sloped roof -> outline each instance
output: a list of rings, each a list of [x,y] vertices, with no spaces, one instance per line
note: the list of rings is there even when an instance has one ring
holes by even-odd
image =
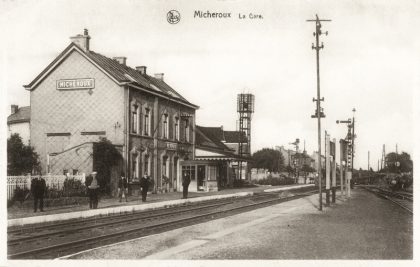
[[[241,140],[243,143],[247,141],[247,138],[244,132],[236,131],[224,131],[225,142],[228,143],[239,143]]]
[[[196,145],[199,146],[204,147],[211,148],[224,151],[232,152],[232,150],[222,143],[221,138],[221,128],[217,127],[204,127],[196,125]]]
[[[246,157],[240,157],[239,155],[235,154],[235,150],[228,147],[222,141],[223,136],[223,132],[222,127],[204,127],[196,125],[196,144],[197,148],[211,151],[223,154],[226,158],[233,159],[250,160]]]
[[[197,109],[198,107],[188,101],[170,86],[162,80],[150,76],[146,74],[142,74],[138,71],[126,65],[121,64],[115,60],[90,50],[85,52],[72,42],[30,83],[23,86],[27,89],[33,90],[39,82],[63,60],[64,60],[71,50],[76,50],[94,63],[119,83],[122,84],[126,84],[140,87],[154,93],[177,100],[181,102],[192,106]]]
[[[23,106],[25,107],[20,107],[17,112],[8,116],[7,120],[7,124],[11,124],[25,122],[30,122],[31,115],[31,111],[30,106]]]

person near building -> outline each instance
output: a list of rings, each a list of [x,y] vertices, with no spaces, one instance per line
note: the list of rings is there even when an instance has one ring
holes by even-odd
[[[89,200],[89,208],[92,209],[97,209],[98,205],[98,194],[99,184],[97,178],[96,179],[97,172],[92,172],[92,174],[87,177],[85,183],[86,186],[88,190]]]
[[[118,188],[119,202],[122,202],[122,197],[124,194],[125,198],[125,201],[128,202],[128,182],[124,172],[122,172],[118,184]]]
[[[188,189],[190,182],[190,177],[186,174],[184,174],[182,182],[183,190],[183,199],[187,199],[188,197]]]
[[[44,179],[38,174],[36,175],[35,175],[31,181],[31,192],[33,196],[34,200],[34,212],[37,212],[38,206],[38,201],[39,203],[39,208],[42,213],[43,211],[44,200],[44,196],[46,189],[46,183]]]
[[[149,186],[151,182],[150,180],[151,180],[147,173],[147,171],[140,180],[140,184],[142,197],[142,202],[146,202],[146,199]]]

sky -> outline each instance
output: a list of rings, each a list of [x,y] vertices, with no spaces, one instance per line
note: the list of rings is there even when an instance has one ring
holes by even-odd
[[[314,22],[305,22],[316,15],[333,21],[324,23],[322,29],[329,33],[320,37],[325,47],[320,52],[321,96],[326,100],[321,104],[327,117],[322,120],[322,132],[327,131],[338,140],[346,135],[346,125],[337,125],[334,121],[352,118],[354,107],[356,141],[355,167],[366,169],[370,150],[370,166],[376,170],[385,143],[387,153],[395,150],[398,143],[398,151],[414,152],[414,107],[419,94],[414,91],[419,85],[419,63],[420,44],[418,35],[420,7],[416,1],[389,0],[351,1],[251,1],[247,0],[205,1],[99,1],[5,0],[0,2],[0,29],[2,33],[0,76],[3,119],[10,115],[10,104],[29,105],[29,93],[22,85],[30,83],[70,42],[69,37],[82,33],[86,27],[91,37],[91,50],[109,56],[125,56],[130,67],[146,65],[148,73],[165,73],[165,81],[191,102],[199,106],[196,123],[203,126],[222,126],[227,130],[235,130],[238,117],[236,110],[236,99],[238,93],[251,93],[255,95],[255,112],[252,118],[252,152],[265,147],[284,146],[293,150],[291,143],[297,138],[306,143],[306,150],[310,153],[317,149],[317,122],[310,117],[316,109],[312,98],[316,96],[316,56],[311,47],[315,40],[313,34],[315,27]],[[194,18],[194,11],[231,13],[232,18]],[[178,10],[182,17],[178,24],[170,24],[165,20],[168,10]],[[249,19],[249,13],[262,15],[263,19]],[[239,14],[245,15],[247,19],[239,19]]]

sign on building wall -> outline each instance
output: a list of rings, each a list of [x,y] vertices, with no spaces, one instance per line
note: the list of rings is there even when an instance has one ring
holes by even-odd
[[[166,142],[166,148],[169,150],[177,150],[177,143]]]
[[[85,78],[81,79],[67,79],[57,80],[56,82],[56,86],[58,90],[63,90],[82,89],[93,89],[95,86],[95,80],[92,78]]]

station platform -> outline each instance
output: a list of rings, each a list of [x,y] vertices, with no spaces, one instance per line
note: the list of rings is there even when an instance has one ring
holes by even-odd
[[[388,266],[406,266],[413,258],[413,217],[406,210],[357,186],[353,189],[350,199],[338,193],[336,203],[326,207],[324,192],[323,197],[323,211],[318,211],[318,193],[309,196],[250,211],[164,232],[159,234],[142,237],[114,244],[87,250],[75,254],[62,257],[62,259],[85,260],[134,260],[138,259],[155,260],[313,260],[406,260],[402,262],[380,262]],[[370,266],[373,262],[357,263],[361,266]]]
[[[147,210],[172,206],[195,202],[226,198],[241,197],[264,192],[268,190],[278,192],[308,187],[316,187],[312,184],[302,185],[266,186],[264,185],[255,187],[245,188],[226,189],[214,192],[189,192],[188,199],[182,199],[182,192],[173,192],[162,194],[148,194],[147,202],[141,202],[141,196],[132,196],[128,197],[128,203],[123,198],[123,202],[119,202],[119,198],[103,198],[99,200],[98,209],[89,209],[88,205],[76,205],[70,206],[48,207],[44,208],[44,212],[38,212],[34,213],[31,207],[14,207],[8,209],[8,226],[20,226],[39,223],[43,223],[89,217],[98,216],[105,216],[110,214],[131,212],[136,211]]]

